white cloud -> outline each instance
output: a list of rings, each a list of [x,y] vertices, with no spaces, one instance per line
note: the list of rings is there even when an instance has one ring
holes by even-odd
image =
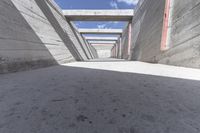
[[[116,9],[118,9],[118,5],[117,2],[113,1],[111,1],[110,4],[110,6]]]
[[[125,3],[129,5],[136,5],[137,4],[139,0],[117,0],[117,2],[121,2]]]
[[[99,29],[103,29],[106,28],[107,24],[99,24],[101,25],[97,25],[97,26]]]
[[[77,27],[82,26],[80,25],[84,22],[75,22],[75,24]]]

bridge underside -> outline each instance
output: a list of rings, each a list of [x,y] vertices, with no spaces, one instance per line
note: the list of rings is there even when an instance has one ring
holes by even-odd
[[[120,21],[120,22],[124,21],[128,23],[130,23],[131,22],[134,15],[134,10],[121,9],[119,10],[64,10],[62,11],[67,20],[67,21],[71,21],[72,23],[75,21],[80,21],[83,23],[89,21],[105,21],[109,22],[112,21]],[[112,52],[111,52],[114,47],[114,46],[119,45],[118,47],[121,47],[120,40],[121,42],[122,35],[126,27],[124,27],[121,29],[108,29],[104,27],[105,28],[101,28],[95,29],[94,28],[88,29],[83,29],[77,28],[77,31],[82,35],[86,42],[87,43],[92,46],[94,46],[90,44],[101,44],[103,45],[108,44],[112,44],[113,48],[112,49],[108,48],[106,52],[105,50],[105,46],[101,52],[105,51],[108,58],[112,56]],[[100,53],[98,48],[97,50],[97,54]],[[101,58],[101,56],[99,56],[103,54],[98,55],[99,58]],[[110,51],[110,54],[108,54],[108,51]]]

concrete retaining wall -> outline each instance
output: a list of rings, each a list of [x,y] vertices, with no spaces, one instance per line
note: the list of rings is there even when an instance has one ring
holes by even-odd
[[[88,59],[86,54],[76,33],[73,26],[69,23],[71,22],[66,21],[65,17],[63,15],[61,10],[56,4],[53,0],[35,0],[37,4],[40,8],[53,27],[66,45],[72,54],[75,59],[78,60],[86,60]]]
[[[170,39],[169,46],[170,48],[160,56],[158,56],[158,59],[160,63],[168,64],[173,65],[184,66],[189,67],[200,68],[200,1],[198,0],[173,0],[172,7],[172,12],[171,17],[172,15],[171,21],[172,19],[171,26]]]
[[[104,46],[101,45],[103,44],[98,44],[100,45],[93,45],[94,49],[95,48],[97,52],[98,58],[110,58],[111,56],[111,50],[113,46],[108,44]]]
[[[76,38],[69,24],[65,20],[61,13],[60,15],[59,8],[55,5],[54,1],[32,0],[1,0],[0,3],[0,73],[12,72],[37,68],[44,67],[57,64],[61,64],[77,60],[83,60],[87,59],[87,58]]]
[[[88,46],[92,54],[94,59],[99,57],[98,56],[96,49],[92,46],[92,45],[88,44]]]
[[[200,0],[170,0],[171,4],[170,13],[168,32],[169,32],[168,41],[168,48],[165,52],[160,50],[161,46],[161,42],[163,26],[163,20],[166,0],[140,0],[140,1],[137,7],[133,21],[132,46],[132,55],[131,60],[137,60],[142,61],[168,64],[173,65],[200,68],[200,8]]]
[[[135,11],[135,15],[133,19],[132,25],[132,50],[131,48],[132,53],[131,60],[136,60],[150,62],[157,62],[155,57],[161,53],[160,48],[162,32],[163,22],[163,18],[165,6],[165,0],[140,0],[137,8]]]
[[[129,38],[129,26],[127,25],[122,34],[121,45],[122,43],[122,49],[120,50],[122,50],[121,54],[122,52],[121,57],[123,59],[128,59],[129,58],[128,51],[129,46],[128,48]]]
[[[110,50],[105,49],[103,50],[97,50],[98,57],[101,58],[110,58],[111,57],[111,53]]]
[[[88,45],[88,44],[81,34],[79,33],[76,27],[73,23],[70,23],[72,27],[73,31],[76,36],[77,39],[78,37],[79,45],[83,51],[82,52],[86,57],[88,59],[93,59],[94,57],[92,53],[91,54],[91,50],[89,46]]]
[[[112,58],[116,58],[117,53],[115,52],[117,52],[116,45],[111,49],[111,56]]]
[[[114,45],[114,49],[112,49],[116,51],[111,51],[111,54],[113,53],[116,55],[110,55],[112,56],[112,57],[121,59],[122,57],[122,48],[121,39],[122,41],[121,36],[117,41],[115,47]]]

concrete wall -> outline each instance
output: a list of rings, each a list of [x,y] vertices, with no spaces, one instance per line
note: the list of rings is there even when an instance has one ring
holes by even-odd
[[[168,64],[173,65],[200,68],[200,8],[200,0],[170,0],[171,3],[168,32],[169,33],[167,43],[168,50],[162,51],[160,50],[161,46],[164,13],[166,0],[140,0],[140,1],[136,9],[135,15],[133,19],[132,46],[132,55],[131,60],[137,60],[142,61]]]
[[[138,5],[135,11],[135,15],[132,22],[132,49],[131,60],[137,60],[149,62],[157,62],[155,57],[161,53],[160,48],[161,39],[162,33],[163,22],[163,18],[165,6],[165,0],[140,0]]]
[[[71,22],[66,21],[65,17],[63,15],[61,10],[56,4],[54,1],[55,0],[35,0],[37,4],[40,8],[53,27],[66,45],[76,60],[84,60],[88,59],[85,53],[84,54],[84,49],[82,48],[81,43],[79,40],[79,39],[74,31],[74,27],[69,23]]]
[[[122,56],[122,48],[121,39],[122,41],[121,36],[116,43],[115,48],[116,46],[116,58],[122,59],[120,58],[122,58],[121,54]]]
[[[0,73],[13,72],[17,71],[37,68],[44,67],[57,64],[61,64],[77,60],[83,60],[87,58],[76,37],[72,31],[70,24],[65,21],[64,17],[60,14],[59,7],[55,5],[54,1],[32,0],[1,0],[0,3],[0,67]]]
[[[112,58],[116,58],[117,53],[115,52],[117,52],[116,45],[111,49],[111,56]]]
[[[122,49],[121,40],[122,40],[120,36],[119,38],[116,42],[116,46],[115,44],[111,49],[111,57],[113,58],[117,58],[121,59],[122,57]]]
[[[129,57],[128,53],[129,43],[128,45],[129,41],[129,26],[127,25],[123,31],[122,36],[121,43],[122,45],[121,54],[122,52],[121,57],[123,59],[128,59]]]
[[[98,57],[101,58],[110,58],[111,56],[111,51],[107,49],[102,50],[104,49],[100,50],[97,50]]]
[[[72,28],[74,33],[78,39],[79,43],[79,46],[81,46],[81,48],[83,51],[84,55],[86,55],[86,58],[89,59],[93,59],[94,57],[92,53],[91,52],[91,48],[87,45],[89,45],[87,42],[79,32],[75,25],[72,23],[70,23],[73,28]]]
[[[88,46],[90,49],[94,59],[97,58],[98,58],[97,50],[91,45],[89,43]]]
[[[132,38],[130,37],[129,36],[129,32],[130,34],[129,29],[130,31],[129,27],[129,23],[127,23],[127,27],[126,25],[124,29],[123,28],[123,32],[122,34],[118,39],[116,44],[111,50],[111,57],[116,58],[125,59],[129,59],[129,38]]]
[[[171,25],[169,45],[169,49],[161,55],[157,57],[160,63],[163,63],[173,65],[184,66],[189,67],[200,68],[200,1],[198,0],[173,0],[173,3],[171,4],[172,8],[171,21]]]
[[[95,48],[97,52],[98,58],[110,58],[111,56],[111,50],[113,46],[114,45],[109,44],[105,44],[104,46],[101,44],[97,45],[94,45],[94,49]]]

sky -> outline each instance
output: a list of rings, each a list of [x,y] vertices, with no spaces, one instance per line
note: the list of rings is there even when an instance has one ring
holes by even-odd
[[[138,1],[139,0],[55,0],[58,5],[63,9],[134,9]],[[79,28],[98,28],[100,29],[105,28],[109,29],[114,28],[120,28],[120,29],[125,27],[126,23],[127,22],[88,22],[78,21],[80,22],[75,22],[75,25]]]

